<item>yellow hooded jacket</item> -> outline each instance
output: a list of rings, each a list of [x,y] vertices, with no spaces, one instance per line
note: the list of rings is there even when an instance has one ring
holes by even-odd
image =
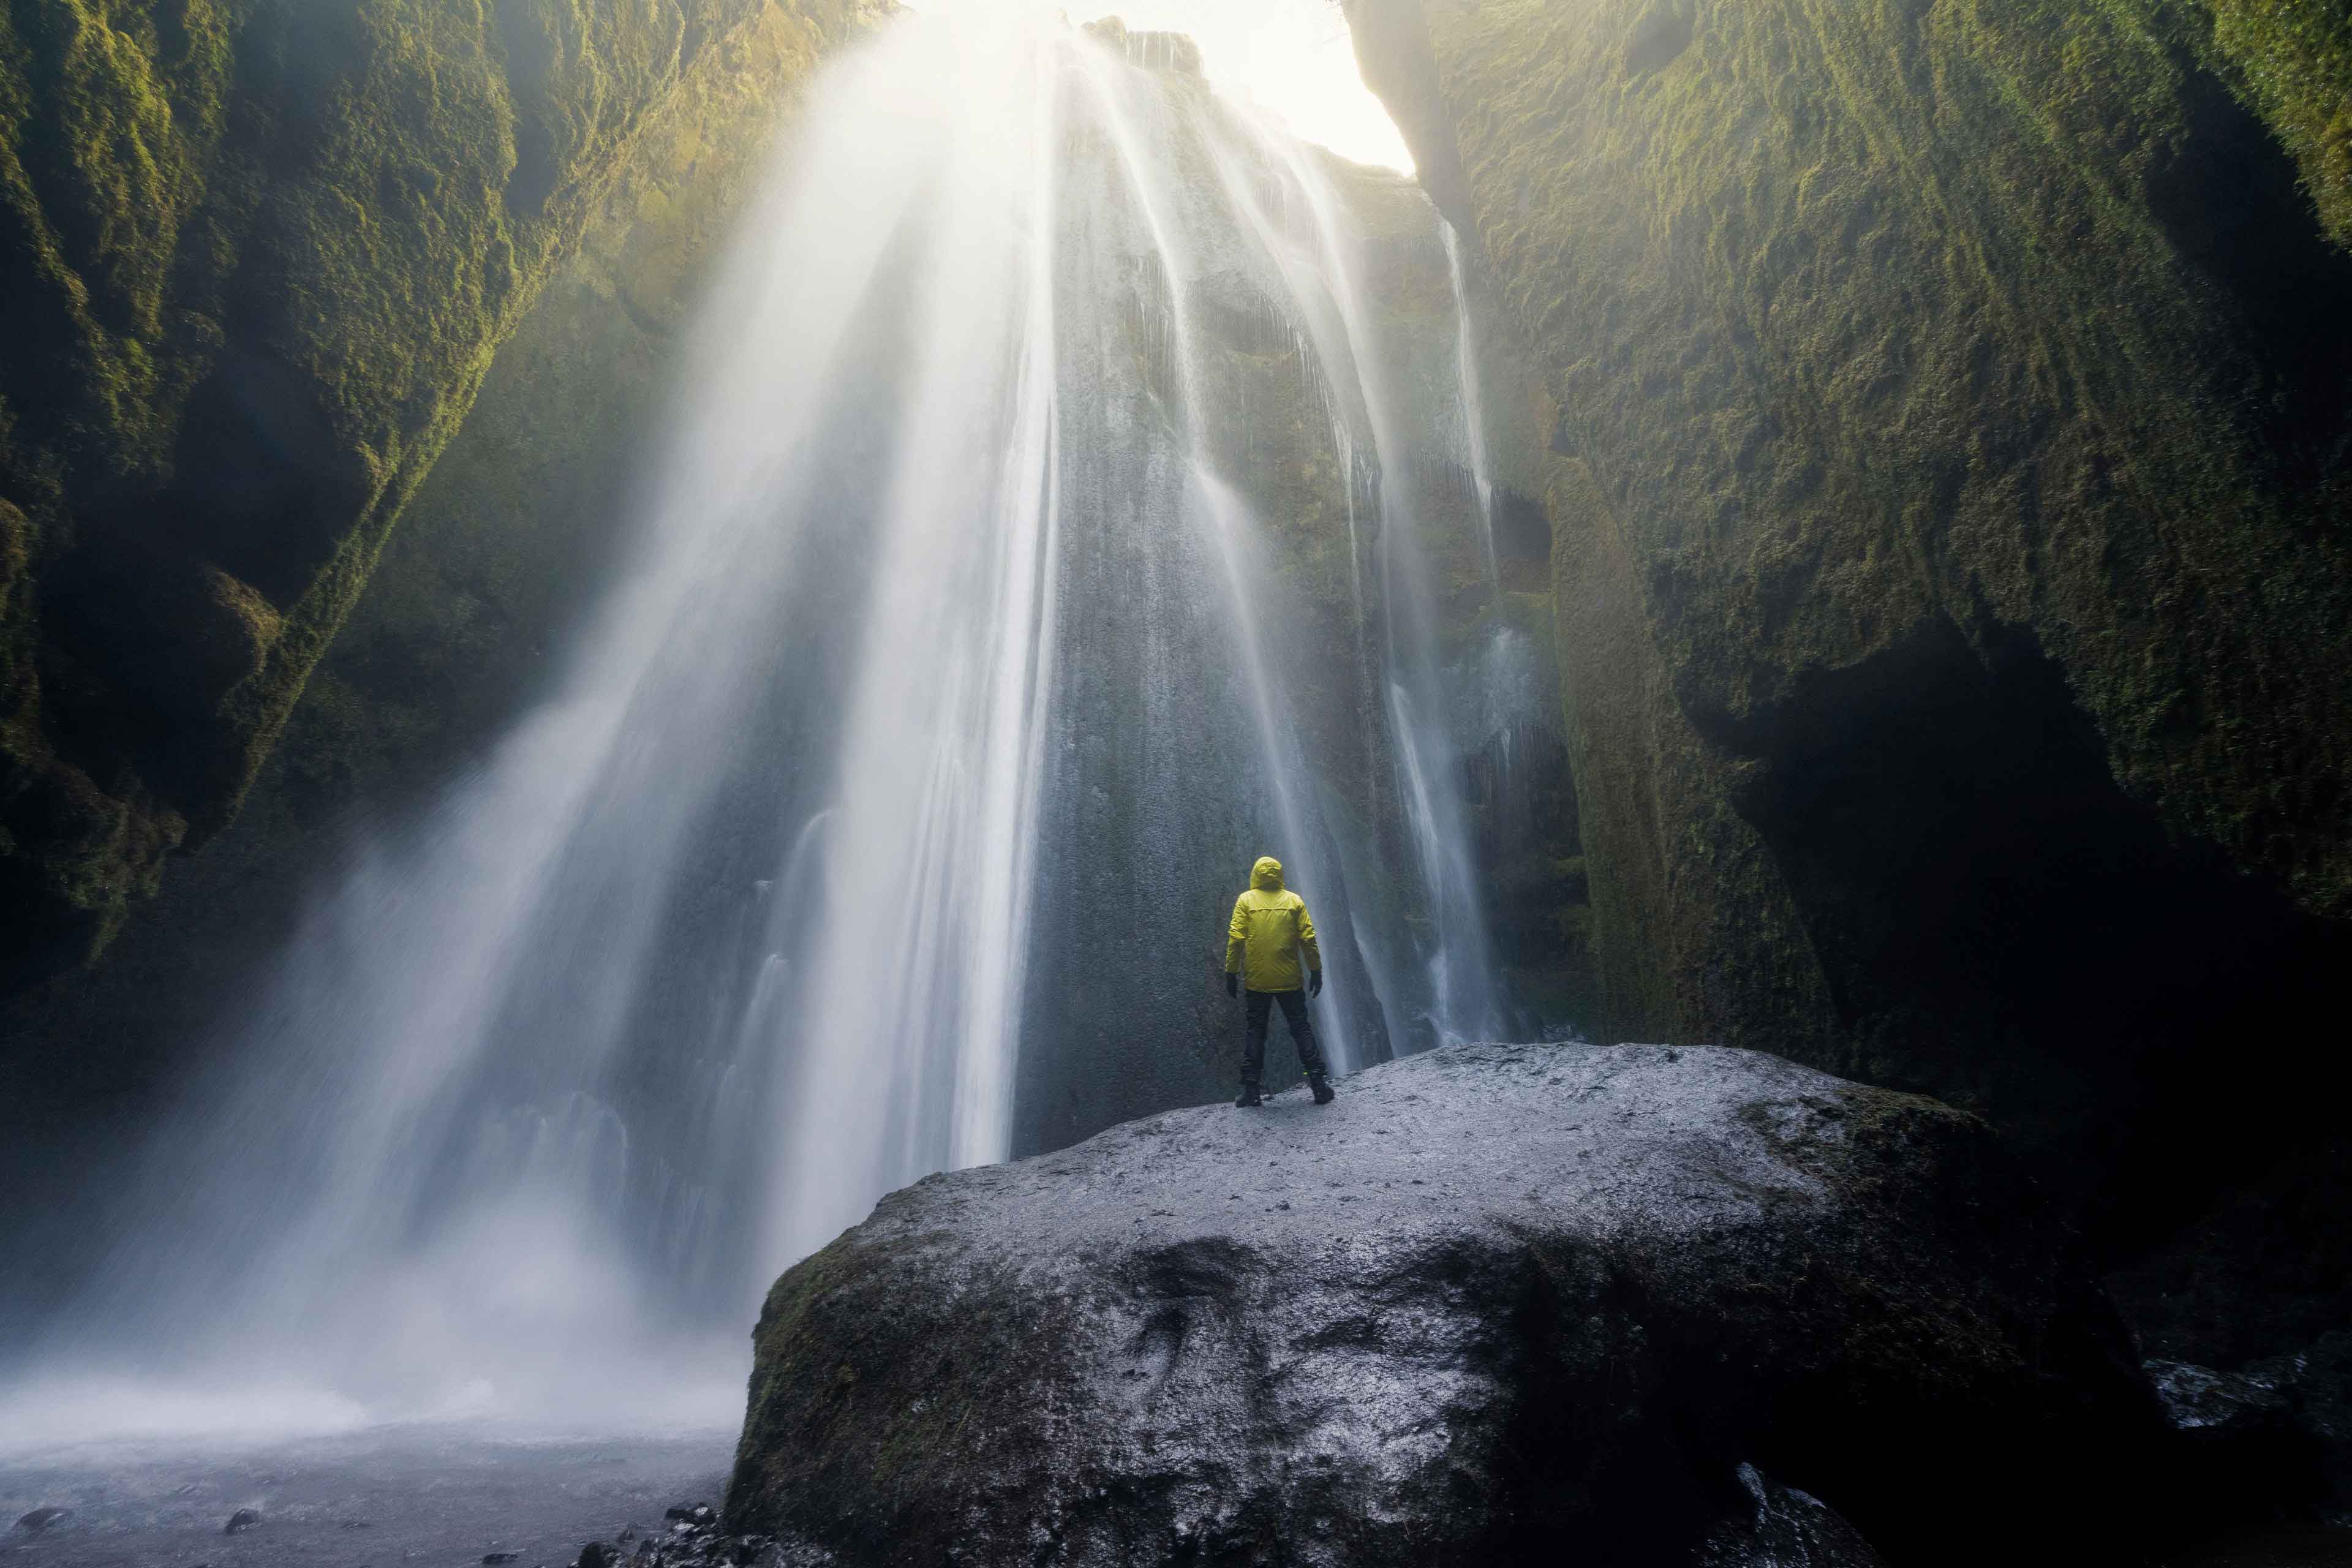
[[[1225,972],[1241,973],[1246,989],[1255,992],[1280,992],[1300,990],[1304,983],[1297,952],[1303,947],[1308,969],[1319,972],[1322,965],[1312,920],[1300,896],[1284,889],[1281,864],[1271,857],[1258,858],[1252,870],[1251,886],[1238,897],[1230,921]]]

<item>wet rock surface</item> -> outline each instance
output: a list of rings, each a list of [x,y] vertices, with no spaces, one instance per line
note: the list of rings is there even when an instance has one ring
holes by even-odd
[[[1727,1521],[1710,1535],[1696,1557],[1702,1568],[1884,1568],[1884,1561],[1853,1526],[1811,1495],[1779,1485],[1744,1463],[1736,1475],[1753,1505],[1752,1517]]]
[[[1957,1562],[2050,1543],[2089,1519],[2109,1549],[2165,1424],[2111,1309],[2033,1190],[1980,1121],[1926,1100],[1854,1086],[1759,1054],[1714,1048],[1461,1046],[1381,1067],[1347,1082],[1329,1109],[1290,1091],[1256,1114],[1210,1107],[1135,1121],[1055,1156],[932,1178],[885,1199],[870,1219],[779,1279],[761,1320],[750,1410],[727,1508],[729,1525],[847,1563],[911,1561],[1098,1563],[1167,1558],[1352,1563],[1551,1561],[1570,1539],[1593,1561],[1654,1562]]]
[[[2244,1370],[2247,1376],[2275,1390],[2293,1411],[2300,1432],[2318,1447],[2323,1482],[2327,1491],[2323,1507],[2337,1526],[2352,1530],[2352,1329],[2326,1333],[2301,1349],[2254,1363]]]
[[[2173,1426],[2181,1432],[2229,1434],[2257,1430],[2292,1419],[2291,1403],[2267,1380],[2177,1362],[2151,1361],[2147,1368]]]
[[[491,1426],[412,1425],[324,1436],[89,1444],[32,1452],[12,1442],[0,1449],[0,1523],[36,1512],[54,1515],[47,1527],[0,1528],[0,1563],[29,1568],[112,1568],[206,1564],[214,1568],[391,1568],[404,1563],[560,1568],[577,1562],[591,1541],[628,1568],[673,1568],[732,1562],[738,1543],[710,1524],[677,1533],[664,1510],[718,1498],[732,1443],[730,1434],[551,1436]],[[603,1414],[606,1422],[660,1427],[663,1416],[619,1405]],[[266,1516],[261,1525],[225,1536],[224,1521],[246,1508]]]
[[[2289,1389],[2291,1381],[2277,1371],[2229,1373],[2188,1363],[2151,1359],[2146,1366],[2178,1437],[2177,1460],[2190,1495],[2212,1500],[2208,1511],[2242,1519],[2264,1515],[2305,1519],[2328,1495],[2326,1439],[2321,1430],[2306,1422]]]
[[[762,1534],[730,1534],[709,1503],[667,1508],[661,1528],[642,1532],[633,1526],[624,1528],[614,1539],[585,1542],[567,1568],[799,1568],[822,1563],[823,1557],[790,1550]]]

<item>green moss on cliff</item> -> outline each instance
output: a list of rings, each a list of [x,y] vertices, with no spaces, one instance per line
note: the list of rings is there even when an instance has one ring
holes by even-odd
[[[2214,40],[2241,73],[2246,93],[2294,155],[2323,224],[2338,245],[2352,246],[2352,13],[2336,0],[2205,0],[2214,15]]]
[[[190,384],[181,353],[218,329],[176,319],[170,294],[184,227],[205,203],[226,121],[234,64],[228,38],[246,7],[187,0],[173,4],[66,0],[0,16],[0,198],[18,232],[0,261],[0,315],[16,363],[0,382],[21,416],[20,443],[55,449],[47,475],[12,468],[5,477],[16,499],[37,510],[55,507],[57,464],[91,461],[114,473],[163,461],[173,403]]]
[[[24,1142],[185,1066],[191,1017],[212,1016],[283,942],[304,893],[343,851],[354,814],[402,814],[494,740],[544,685],[552,648],[600,585],[633,509],[636,474],[679,368],[675,328],[691,315],[706,275],[756,186],[775,132],[829,40],[803,13],[771,5],[755,25],[700,43],[696,69],[642,131],[575,247],[497,355],[472,409],[391,531],[357,605],[310,676],[237,821],[198,857],[173,868],[170,895],[129,916],[101,970],[0,1002],[0,1058],[37,1066],[13,1080],[0,1138]],[[114,837],[127,824],[172,822],[162,802],[127,810],[56,755],[40,723],[37,687],[0,640],[0,690],[9,694],[0,727],[0,826],[32,820],[35,853],[0,853],[0,911],[40,908],[60,962],[82,952],[142,889],[119,880],[123,865],[154,866],[169,847]],[[183,663],[201,649],[216,689],[222,667],[268,642],[272,604],[226,575],[192,582],[176,642]],[[0,604],[31,614],[29,554],[0,550]],[[0,544],[31,536],[0,502]],[[78,858],[61,851],[68,838],[90,850]]]
[[[1583,460],[1554,458],[1545,502],[1555,521],[1552,567],[1566,738],[1577,799],[1590,918],[1580,933],[1598,979],[1601,1006],[1589,1026],[1601,1038],[1690,1039],[1719,1037],[1799,1048],[1833,1037],[1837,1026],[1828,990],[1780,870],[1758,833],[1731,807],[1740,769],[1711,752],[1675,700],[1642,614],[1641,565],[1610,501]]]
[[[826,0],[507,0],[458,7],[427,0],[63,0],[0,16],[0,333],[12,346],[0,369],[0,495],[26,515],[32,583],[0,626],[11,669],[34,690],[1,764],[0,813],[20,882],[74,891],[8,922],[0,945],[78,923],[110,929],[184,821],[206,837],[233,815],[314,666],[367,583],[394,520],[469,410],[496,350],[596,215],[645,131],[727,73],[807,62],[861,24],[862,6]],[[127,837],[89,814],[38,806],[92,790],[149,823]],[[64,876],[64,868],[121,854],[108,876]]]
[[[2317,241],[2289,171],[2168,12],[2151,5],[1767,3],[1738,6],[1432,0],[1359,39],[1426,39],[1426,62],[1370,61],[1378,80],[1433,79],[1438,100],[1399,114],[1450,138],[1433,161],[1464,170],[1460,195],[1558,400],[1556,445],[1586,476],[1555,527],[1570,533],[1605,514],[1615,540],[1564,540],[1563,588],[1604,599],[1561,609],[1570,679],[1622,693],[1623,723],[1583,743],[1597,791],[1613,769],[1625,785],[1584,803],[1603,950],[1625,955],[1614,995],[1681,999],[1660,1017],[1717,1037],[1817,1043],[1829,1018],[1787,981],[1817,963],[1740,812],[1815,675],[1898,654],[1935,625],[1957,626],[1990,663],[2019,627],[2060,665],[2101,732],[2114,775],[2173,825],[2291,884],[2311,910],[2352,910],[2352,792],[2344,779],[2352,648],[2340,530],[2347,362],[2343,270]],[[1685,910],[1719,893],[1754,925],[1704,936]],[[2328,29],[2303,29],[2295,58],[2318,61]],[[2242,27],[2226,17],[2216,36],[2243,54]]]
[[[2352,272],[2328,163],[2347,89],[2341,8],[2218,1],[1773,0],[1706,6],[1680,0],[1353,0],[1369,78],[1421,99],[1398,111],[1484,247],[1556,405],[1548,498],[1564,703],[1611,1032],[1739,1042],[1984,1109],[2042,1154],[2063,1187],[2148,1217],[2193,1206],[2276,1149],[2334,1128],[2191,1067],[2242,1037],[2301,1038],[2352,945],[2352,557],[2340,520],[2352,485]]]
[[[39,753],[37,685],[27,648],[17,632],[31,626],[31,526],[19,509],[0,499],[0,804],[10,800],[31,781],[31,760]],[[0,814],[0,859],[13,855],[16,847],[5,814]]]
[[[446,770],[467,748],[481,744],[544,676],[544,656],[594,592],[627,518],[648,432],[660,427],[659,400],[677,373],[675,331],[689,317],[707,274],[758,180],[780,111],[814,70],[824,38],[790,13],[777,12],[711,47],[710,58],[643,134],[572,259],[561,268],[499,353],[461,431],[405,506],[361,598],[316,671],[280,742],[284,766],[267,774],[252,807],[271,819],[269,833],[298,832],[340,811],[355,795],[395,794]]]

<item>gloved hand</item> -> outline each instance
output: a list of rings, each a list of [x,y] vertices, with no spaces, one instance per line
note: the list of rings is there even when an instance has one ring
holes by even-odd
[[[1224,987],[1229,997],[1237,997],[1239,993],[1238,975],[1228,972],[1224,977]]]
[[[1323,985],[1323,973],[1319,968],[1310,972],[1307,989],[1310,997],[1318,996]]]

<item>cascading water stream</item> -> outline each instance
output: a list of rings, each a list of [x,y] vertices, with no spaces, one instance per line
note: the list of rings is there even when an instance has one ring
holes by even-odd
[[[1243,499],[1202,460],[1208,441],[1192,346],[1196,341],[1182,289],[1170,289],[1165,300],[1174,395],[1188,460],[1185,480],[1198,514],[1206,518],[1226,593],[1224,605],[1248,680],[1248,709],[1255,722],[1283,842],[1293,847],[1287,865],[1294,887],[1313,888],[1325,847],[1308,829],[1297,786],[1306,770],[1275,691],[1260,630],[1273,609],[1259,597],[1249,543],[1255,525]],[[1124,72],[1106,55],[1083,49],[1072,57],[1117,153],[1150,243],[1147,256],[1161,278],[1187,276],[1201,261],[1185,249],[1167,214],[1176,204],[1166,165],[1145,150],[1180,145],[1175,126],[1161,123],[1153,137],[1139,121],[1171,107],[1166,96],[1154,95],[1136,104],[1122,95]],[[1365,1064],[1365,1054],[1348,1021],[1345,971],[1334,965],[1335,983],[1327,1028],[1330,1065],[1340,1072]],[[1150,63],[1157,41],[1146,36],[1129,54]],[[1361,581],[1351,572],[1351,597],[1361,615]]]
[[[1077,1131],[1164,1104],[1235,1023],[1213,979],[1225,909],[1256,854],[1277,853],[1318,913],[1332,980],[1320,1011],[1339,1064],[1361,1067],[1413,1040],[1497,1029],[1504,1016],[1438,709],[1435,629],[1410,481],[1415,446],[1333,168],[1283,132],[1054,23],[908,19],[829,70],[712,296],[634,563],[581,634],[558,691],[421,820],[360,846],[232,1035],[237,1043],[128,1173],[91,1292],[33,1349],[38,1376],[117,1375],[331,1393],[334,1410],[569,1407],[591,1378],[602,1397],[691,1380],[721,1417],[740,1396],[742,1331],[766,1282],[908,1180],[1064,1136],[1056,1092],[1110,1066]],[[1248,387],[1302,411],[1340,500],[1328,539],[1288,516],[1293,479],[1234,420]],[[1377,471],[1376,534],[1358,538],[1356,497],[1364,454]]]
[[[1459,236],[1449,221],[1441,224],[1456,318],[1457,374],[1462,390],[1462,416],[1474,485],[1477,500],[1490,590],[1500,591],[1500,568],[1495,536],[1495,489],[1492,461],[1486,431],[1473,320]]]
[[[1507,1032],[1501,983],[1494,965],[1456,783],[1445,763],[1450,741],[1440,720],[1437,637],[1410,451],[1386,372],[1391,359],[1368,304],[1363,259],[1349,240],[1329,181],[1316,178],[1307,148],[1258,126],[1259,142],[1276,154],[1310,215],[1312,268],[1337,319],[1339,341],[1327,345],[1328,362],[1352,364],[1380,474],[1381,547],[1390,738],[1434,936],[1427,944],[1434,1030],[1441,1038],[1494,1037]],[[1220,169],[1238,207],[1255,212],[1228,162]],[[1295,278],[1295,297],[1314,300],[1318,291]]]

